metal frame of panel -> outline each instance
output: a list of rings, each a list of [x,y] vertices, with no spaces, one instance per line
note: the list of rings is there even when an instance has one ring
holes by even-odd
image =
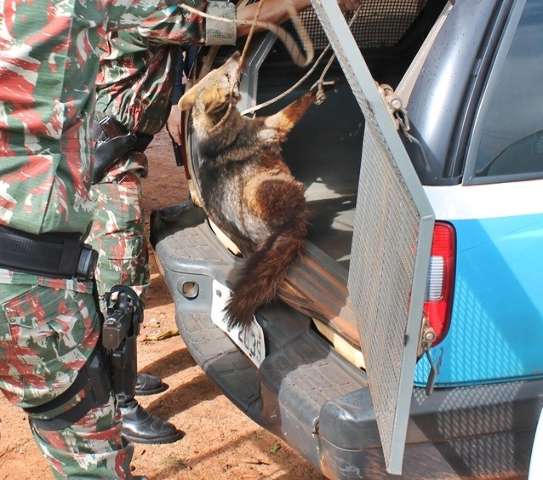
[[[389,212],[396,207],[398,226],[403,221],[402,213],[409,213],[412,225],[408,235],[403,235],[400,227],[394,240],[401,248],[371,257],[374,272],[387,273],[384,263],[401,273],[409,286],[388,299],[381,290],[394,289],[398,280],[384,275],[366,276],[363,285],[356,279],[356,245],[368,244],[368,235],[376,239],[383,238],[383,224],[377,210],[368,215],[359,199],[357,212],[363,223],[355,226],[349,285],[350,300],[356,307],[358,299],[379,297],[381,303],[374,305],[375,315],[365,319],[358,301],[357,313],[363,352],[368,364],[367,370],[371,395],[376,415],[388,473],[401,474],[412,394],[414,373],[419,342],[434,221],[434,213],[398,134],[393,120],[390,115],[336,0],[312,0],[313,6],[332,46],[366,120],[360,189],[371,180],[363,178],[364,166],[370,164],[370,171],[378,175],[380,165],[402,195],[394,198],[394,192],[384,192],[382,202]],[[392,332],[388,322],[394,318],[396,323]],[[398,205],[385,204],[394,199]],[[365,261],[370,257],[367,253],[361,256]],[[410,253],[400,258],[400,251]],[[376,338],[383,342],[376,345]],[[398,251],[398,258],[393,257]]]

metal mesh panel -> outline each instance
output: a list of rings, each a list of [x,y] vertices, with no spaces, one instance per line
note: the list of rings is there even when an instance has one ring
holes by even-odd
[[[432,210],[399,136],[354,38],[335,0],[313,0],[312,3],[363,113],[366,123],[348,283],[351,304],[357,313],[362,348],[367,364],[369,386],[388,472],[397,474],[401,473],[419,338],[434,217]]]
[[[379,422],[379,427],[385,458],[390,456],[392,447],[395,415],[405,345],[406,323],[409,317],[410,296],[414,274],[419,228],[421,217],[412,199],[410,192],[371,129],[366,129],[364,141],[357,205],[355,216],[351,263],[348,283],[351,300],[360,318],[362,348],[371,380],[370,387],[376,417]]]
[[[358,45],[362,48],[366,49],[391,47],[397,44],[418,16],[428,0],[363,0],[362,9],[351,29]],[[310,8],[301,13],[301,17],[313,42],[316,49],[323,49],[328,44],[328,40],[314,10]],[[352,16],[347,14],[347,20]]]

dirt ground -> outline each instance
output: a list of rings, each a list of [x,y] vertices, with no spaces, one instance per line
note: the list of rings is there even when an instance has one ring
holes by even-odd
[[[145,341],[146,337],[152,339],[161,333],[176,330],[173,304],[166,287],[159,275],[154,259],[151,258],[151,285],[140,342],[139,369],[161,376],[170,388],[160,395],[140,398],[141,402],[151,412],[169,420],[186,433],[185,438],[175,444],[158,446],[136,446],[133,464],[137,473],[146,475],[153,480],[183,479],[200,480],[254,480],[258,479],[283,480],[316,480],[324,478],[293,450],[243,415],[210,381],[195,363],[179,336],[159,341]],[[32,439],[24,412],[17,409],[0,396],[0,479],[28,480],[39,478],[53,478]],[[149,147],[150,174],[145,183],[145,206],[147,215],[153,209],[183,200],[187,194],[183,169],[175,166],[167,134],[161,133]]]

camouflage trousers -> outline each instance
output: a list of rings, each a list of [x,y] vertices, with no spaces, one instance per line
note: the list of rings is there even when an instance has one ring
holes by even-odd
[[[99,339],[100,323],[90,285],[80,282],[65,280],[54,280],[0,269],[0,389],[11,402],[21,407],[31,407],[45,404],[65,391],[74,381],[79,371],[93,351]],[[35,439],[49,463],[56,479],[132,479],[129,467],[133,452],[132,446],[121,438],[120,418],[112,396],[106,404],[90,410],[82,419],[65,429],[54,431],[46,431],[37,427],[30,417],[30,424]],[[84,397],[84,389],[66,404],[58,407],[51,417],[71,408]]]
[[[92,186],[91,193],[95,206],[91,228],[86,243],[92,246],[99,254],[98,263],[95,275],[100,298],[115,285],[124,285],[132,287],[143,299],[149,285],[148,253],[144,233],[144,224],[142,202],[142,188],[140,176],[145,175],[147,170],[147,159],[143,153],[134,152],[113,167],[101,182]]]

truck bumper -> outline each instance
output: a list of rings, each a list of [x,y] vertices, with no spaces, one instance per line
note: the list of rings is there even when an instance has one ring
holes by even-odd
[[[175,303],[177,325],[190,353],[207,374],[236,406],[260,425],[282,438],[329,478],[341,480],[387,478],[366,375],[341,358],[314,329],[310,319],[279,303],[262,308],[256,318],[266,334],[267,357],[258,370],[210,319],[213,278],[226,285],[231,283],[238,260],[224,249],[210,229],[202,211],[188,204],[153,212],[151,223],[151,238],[161,270]],[[543,405],[543,380],[436,390],[429,398],[422,389],[414,389],[407,443],[403,479],[433,479],[475,477],[509,478],[527,473],[532,442],[539,413]],[[183,294],[183,285],[189,282],[197,285],[197,296]]]

